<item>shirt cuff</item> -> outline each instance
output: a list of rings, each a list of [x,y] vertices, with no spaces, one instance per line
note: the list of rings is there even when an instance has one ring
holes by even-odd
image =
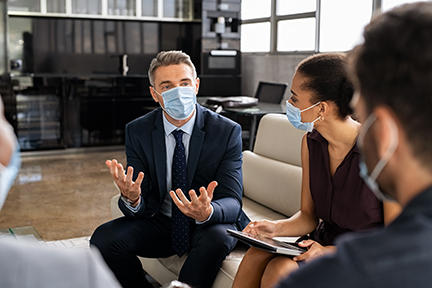
[[[125,197],[121,195],[121,199],[127,208],[134,213],[138,212],[142,205],[143,201],[142,197],[140,195],[141,199],[140,197],[140,203],[135,207],[134,207],[129,203]]]
[[[211,218],[214,212],[214,209],[212,203],[211,205],[211,209],[212,209],[210,214],[208,218],[206,220],[202,221],[197,221],[196,219],[196,224],[203,224],[209,221]]]

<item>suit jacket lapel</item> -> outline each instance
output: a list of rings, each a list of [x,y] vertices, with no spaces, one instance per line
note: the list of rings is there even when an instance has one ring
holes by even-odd
[[[200,105],[196,105],[196,113],[197,113],[193,131],[191,137],[189,145],[189,151],[187,167],[187,177],[188,185],[190,188],[192,181],[193,177],[195,173],[200,155],[205,136],[205,132],[203,128],[204,126],[204,117],[202,109]]]
[[[167,190],[166,183],[166,150],[165,137],[162,116],[161,111],[155,118],[154,127],[152,134],[153,156],[154,157],[155,171],[161,199],[165,196]]]

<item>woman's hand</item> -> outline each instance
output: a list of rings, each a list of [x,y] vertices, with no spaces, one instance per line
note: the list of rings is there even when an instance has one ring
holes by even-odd
[[[294,261],[309,261],[313,259],[323,255],[332,253],[336,250],[336,246],[323,246],[317,242],[313,240],[305,240],[298,243],[300,247],[303,247],[308,249],[309,250],[300,255],[293,258]]]
[[[276,225],[277,225],[275,221],[263,220],[259,221],[253,221],[248,224],[244,229],[243,232],[245,232],[251,234],[255,236],[259,235],[271,238],[276,236]]]

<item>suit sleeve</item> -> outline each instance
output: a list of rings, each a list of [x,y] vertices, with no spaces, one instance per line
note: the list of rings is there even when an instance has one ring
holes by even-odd
[[[120,209],[126,217],[130,217],[143,216],[145,209],[145,193],[149,190],[151,185],[149,179],[148,171],[144,155],[140,155],[137,150],[138,145],[134,142],[131,131],[129,125],[127,125],[125,131],[125,146],[127,162],[127,167],[131,166],[134,170],[133,175],[133,181],[137,178],[139,172],[144,172],[144,177],[143,181],[141,185],[141,202],[137,211],[129,209],[120,196],[118,203]]]
[[[242,202],[242,172],[241,168],[242,164],[242,150],[241,129],[239,125],[235,124],[232,128],[227,144],[225,153],[217,171],[215,179],[218,183],[212,203],[214,210],[212,217],[202,225],[206,225],[216,223],[235,223],[241,210]]]

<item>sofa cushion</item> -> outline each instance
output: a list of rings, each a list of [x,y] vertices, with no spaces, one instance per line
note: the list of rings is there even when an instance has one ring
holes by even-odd
[[[258,203],[251,199],[246,197],[243,197],[243,209],[247,216],[253,221],[261,220],[265,219],[270,220],[277,220],[287,218],[287,216],[277,212],[262,205],[262,204]]]
[[[301,166],[301,140],[305,132],[292,126],[285,115],[279,114],[266,114],[260,121],[253,152],[258,154],[267,158],[278,160],[282,162],[289,163],[297,166]]]
[[[280,161],[267,158],[249,151],[243,151],[243,172],[244,196],[284,215],[292,215],[299,210],[300,206],[301,177],[302,173],[301,167],[285,163]]]

